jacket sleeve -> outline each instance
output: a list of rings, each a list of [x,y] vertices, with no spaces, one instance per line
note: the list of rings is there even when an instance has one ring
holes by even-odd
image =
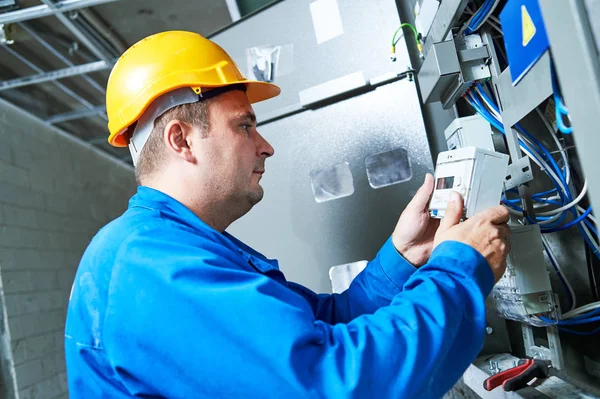
[[[198,243],[179,234],[177,241],[161,239],[161,233],[156,231],[138,235],[123,242],[123,251],[113,269],[103,333],[106,354],[118,380],[136,397],[158,396],[172,398],[208,397],[365,398],[437,398],[450,389],[482,347],[485,318],[484,297],[491,291],[493,276],[485,259],[468,246],[454,242],[443,243],[433,253],[429,263],[415,272],[387,306],[382,307],[372,314],[362,315],[347,323],[330,324],[316,319],[312,310],[303,297],[290,290],[286,285],[258,273],[239,269],[235,255],[212,243]]]
[[[408,279],[417,269],[400,255],[389,238],[380,250],[377,255],[353,281],[347,290],[340,294],[318,294],[303,286],[292,282],[288,283],[290,288],[304,297],[309,303],[317,319],[331,324],[346,323],[363,314],[371,314],[381,307],[389,305],[394,296],[399,293]]]

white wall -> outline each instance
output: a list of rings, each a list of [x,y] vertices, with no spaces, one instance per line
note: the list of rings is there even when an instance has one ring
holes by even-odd
[[[4,382],[0,396],[34,399],[68,398],[63,347],[64,326],[69,293],[79,260],[87,244],[100,227],[124,211],[128,200],[135,190],[135,182],[132,168],[105,156],[80,141],[75,140],[32,116],[0,100],[0,273],[2,285],[3,327],[0,331],[0,349],[2,353],[1,377]],[[10,392],[16,387],[18,396]]]

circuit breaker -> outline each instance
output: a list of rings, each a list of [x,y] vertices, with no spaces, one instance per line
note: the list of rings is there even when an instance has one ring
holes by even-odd
[[[466,147],[459,149],[443,152],[438,155],[435,172],[435,185],[429,207],[429,211],[432,217],[440,218],[444,216],[452,191],[457,191],[464,199],[464,217],[468,218],[481,211],[500,204],[509,157],[505,154],[474,147]]]
[[[469,117],[456,118],[445,130],[445,136],[449,150],[453,150],[458,148],[471,147],[475,147],[485,149],[490,151],[494,151],[494,146],[492,136],[493,133],[489,122],[479,115],[467,116]]]

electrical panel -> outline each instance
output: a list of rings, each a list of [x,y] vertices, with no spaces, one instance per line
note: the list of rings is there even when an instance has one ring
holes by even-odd
[[[474,147],[467,147],[440,153],[438,157],[435,172],[435,186],[429,206],[429,211],[432,217],[443,218],[449,202],[451,192],[456,190],[464,199],[464,216],[468,218],[485,209],[498,205],[500,201],[508,162],[508,155]]]
[[[428,210],[433,217],[443,217],[450,193],[457,190],[464,198],[467,218],[483,209],[501,203],[510,211],[511,245],[506,271],[488,298],[488,329],[486,342],[513,355],[534,357],[551,362],[554,371],[571,377],[573,393],[554,389],[549,397],[600,397],[600,279],[600,234],[592,205],[600,206],[597,150],[600,145],[597,123],[600,112],[600,64],[598,58],[600,35],[597,1],[513,0],[483,0],[479,1],[442,1],[420,51],[413,51],[413,60],[423,52],[424,60],[416,68],[425,117],[439,139],[431,143],[434,149],[445,140],[449,151],[440,151],[435,171],[435,186]],[[470,388],[480,394],[483,381],[465,381]],[[502,165],[486,152],[505,155]],[[503,343],[497,332],[498,328],[507,336]],[[483,174],[478,165],[488,163]],[[486,352],[479,360],[492,357]],[[488,185],[493,189],[480,190]]]

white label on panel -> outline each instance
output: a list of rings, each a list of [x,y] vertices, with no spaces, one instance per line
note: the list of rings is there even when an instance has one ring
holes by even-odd
[[[343,26],[337,0],[318,0],[310,3],[310,8],[317,41],[318,45],[325,42],[341,35],[344,33]]]

